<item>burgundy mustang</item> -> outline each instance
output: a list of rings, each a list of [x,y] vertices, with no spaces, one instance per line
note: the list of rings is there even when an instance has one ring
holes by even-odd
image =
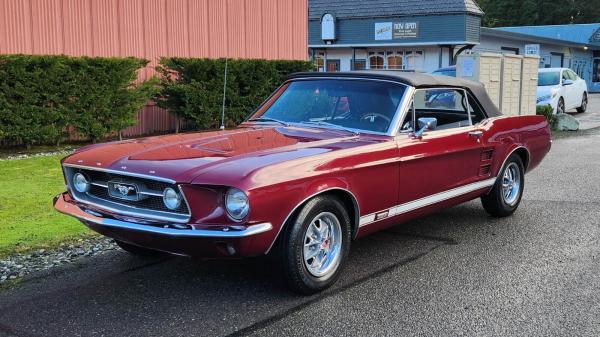
[[[542,116],[502,116],[491,101],[481,84],[448,77],[406,73],[351,72],[347,73],[302,73],[293,75],[243,123],[235,129],[144,138],[85,147],[64,159],[63,166],[68,191],[55,198],[55,209],[79,219],[92,229],[115,240],[124,250],[136,254],[147,254],[159,251],[180,255],[210,257],[252,257],[274,252],[280,257],[286,280],[295,291],[307,294],[323,290],[335,282],[347,257],[352,241],[374,232],[452,205],[480,198],[484,209],[493,216],[502,217],[512,214],[518,208],[524,187],[524,174],[538,165],[551,147],[549,126]]]

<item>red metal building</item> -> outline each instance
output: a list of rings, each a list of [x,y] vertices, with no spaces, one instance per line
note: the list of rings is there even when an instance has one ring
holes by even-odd
[[[0,54],[56,54],[98,56],[134,56],[148,59],[152,62],[140,75],[141,80],[150,77],[158,59],[163,56],[286,59],[306,60],[308,56],[307,45],[307,0],[0,0]],[[124,135],[129,136],[172,130],[176,120],[165,111],[153,106],[149,106],[139,113],[139,124],[125,130]]]

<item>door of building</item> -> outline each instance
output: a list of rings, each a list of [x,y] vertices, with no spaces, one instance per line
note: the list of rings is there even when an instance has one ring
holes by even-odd
[[[562,68],[563,66],[564,54],[560,53],[551,53],[551,64],[550,62],[551,68]]]
[[[330,72],[336,72],[340,71],[340,60],[329,60],[328,58],[327,63],[327,71]]]

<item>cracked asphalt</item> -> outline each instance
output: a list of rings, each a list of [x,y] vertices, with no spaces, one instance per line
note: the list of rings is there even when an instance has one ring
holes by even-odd
[[[0,291],[0,336],[303,336],[312,334],[326,336],[430,336],[434,335],[521,336],[599,336],[600,329],[600,131],[589,130],[577,136],[557,139],[550,153],[541,166],[526,176],[525,194],[519,210],[510,218],[491,219],[476,200],[368,237],[354,243],[345,271],[336,286],[320,295],[301,297],[289,292],[268,260],[264,258],[240,261],[195,261],[184,258],[141,259],[116,251],[27,278],[15,288]]]

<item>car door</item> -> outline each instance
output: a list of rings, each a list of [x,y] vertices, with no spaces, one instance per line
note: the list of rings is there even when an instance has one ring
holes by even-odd
[[[577,97],[578,95],[577,90],[578,92],[577,86],[574,80],[570,75],[569,70],[564,69],[562,73],[562,89],[564,93],[563,97],[565,104],[565,112],[574,108],[577,103],[579,99]],[[569,80],[574,82],[569,85],[565,85],[565,81]]]
[[[405,206],[404,211],[410,211],[411,207],[420,207],[456,197],[473,190],[482,179],[479,174],[482,163],[482,145],[481,140],[484,131],[474,124],[469,115],[470,107],[464,108],[462,102],[465,91],[452,89],[451,91],[455,96],[456,105],[451,109],[447,109],[449,102],[448,93],[440,93],[438,89],[416,90],[414,97],[414,107],[410,121],[421,118],[437,118],[439,124],[436,129],[424,132],[421,137],[415,137],[414,132],[402,132],[397,137],[400,158],[399,199],[400,207]],[[429,98],[434,96],[443,98],[443,102],[436,104],[429,103]]]

